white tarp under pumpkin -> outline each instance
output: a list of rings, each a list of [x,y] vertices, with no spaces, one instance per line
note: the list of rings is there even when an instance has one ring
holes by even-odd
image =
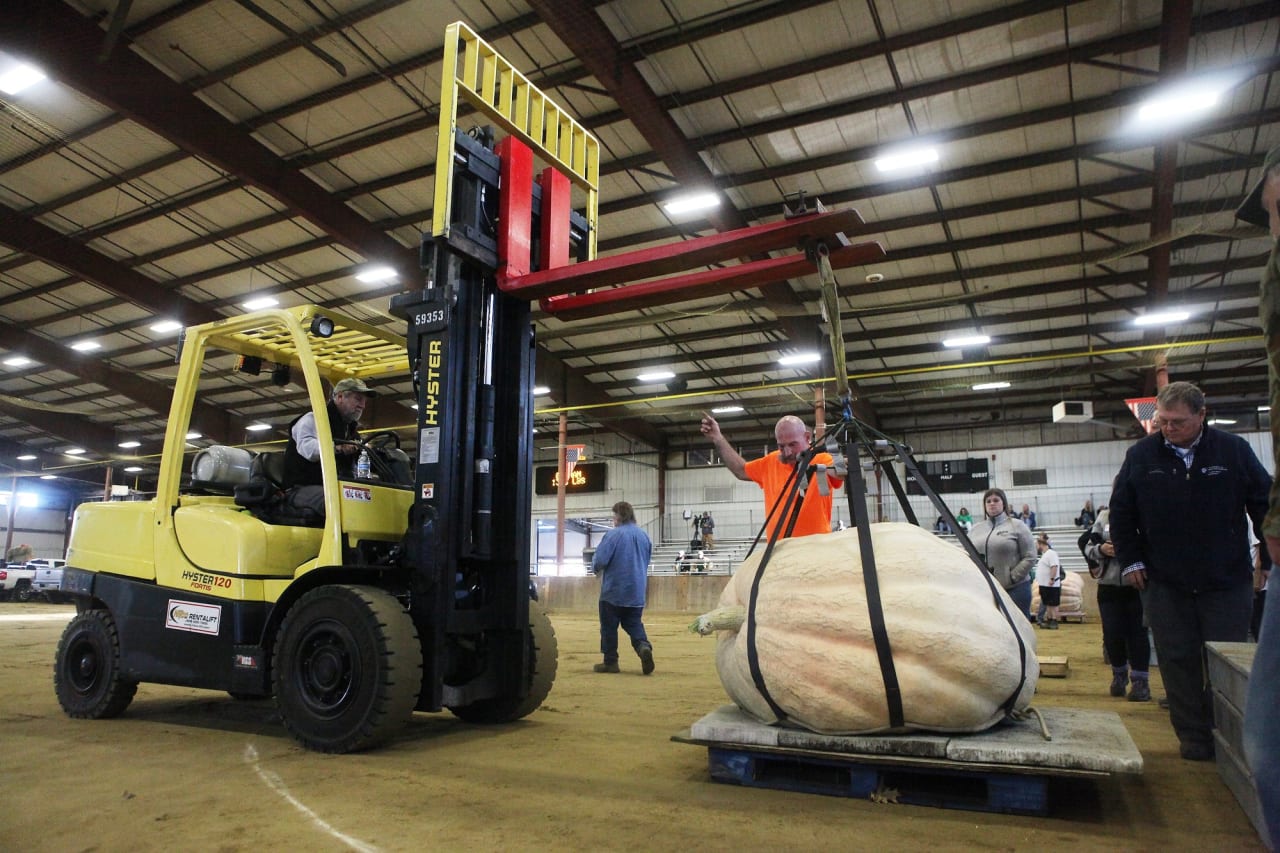
[[[755,611],[755,641],[763,684],[790,724],[830,735],[916,730],[967,732],[984,730],[1005,717],[1004,703],[1016,692],[1013,710],[1023,710],[1031,701],[1038,675],[1034,629],[997,585],[995,592],[964,552],[916,526],[903,523],[881,523],[871,527],[884,619],[903,702],[904,726],[891,730],[884,686],[870,624],[856,527],[836,533],[779,541],[761,578]],[[698,618],[693,627],[705,634],[718,629],[717,666],[723,686],[738,706],[766,724],[779,721],[754,682],[749,665],[746,614],[763,547],[740,567],[722,593],[719,609]]]

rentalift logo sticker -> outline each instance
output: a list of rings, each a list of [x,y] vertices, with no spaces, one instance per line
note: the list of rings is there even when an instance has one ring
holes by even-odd
[[[219,634],[221,610],[220,606],[181,601],[169,600],[166,616],[165,628],[217,636]]]

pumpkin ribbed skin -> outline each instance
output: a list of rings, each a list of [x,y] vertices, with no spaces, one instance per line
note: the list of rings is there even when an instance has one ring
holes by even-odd
[[[884,619],[902,696],[906,730],[964,732],[985,730],[1006,715],[1001,706],[1023,681],[1014,708],[1024,709],[1030,702],[1038,675],[1034,630],[996,583],[1009,617],[998,607],[983,576],[962,551],[911,524],[885,523],[871,526]],[[891,731],[884,687],[868,617],[857,530],[852,528],[841,532],[780,541],[762,577],[755,613],[757,651],[765,686],[790,723],[828,734],[858,734]],[[716,664],[725,690],[742,709],[766,723],[778,720],[753,682],[747,656],[747,623],[735,631],[719,631]],[[751,586],[759,570],[759,552],[741,566],[722,594],[720,605],[749,607]]]

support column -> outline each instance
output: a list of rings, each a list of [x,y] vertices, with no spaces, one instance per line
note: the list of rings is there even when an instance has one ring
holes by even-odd
[[[568,477],[566,459],[567,447],[567,414],[561,411],[559,418],[557,453],[557,511],[556,534],[556,552],[557,574],[561,573],[560,568],[564,561],[565,517],[566,490]]]

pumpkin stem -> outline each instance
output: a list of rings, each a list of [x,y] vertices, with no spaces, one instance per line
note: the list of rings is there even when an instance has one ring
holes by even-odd
[[[688,627],[690,631],[704,636],[719,630],[730,630],[735,631],[740,628],[746,617],[746,609],[740,605],[734,605],[717,609],[701,615]]]

